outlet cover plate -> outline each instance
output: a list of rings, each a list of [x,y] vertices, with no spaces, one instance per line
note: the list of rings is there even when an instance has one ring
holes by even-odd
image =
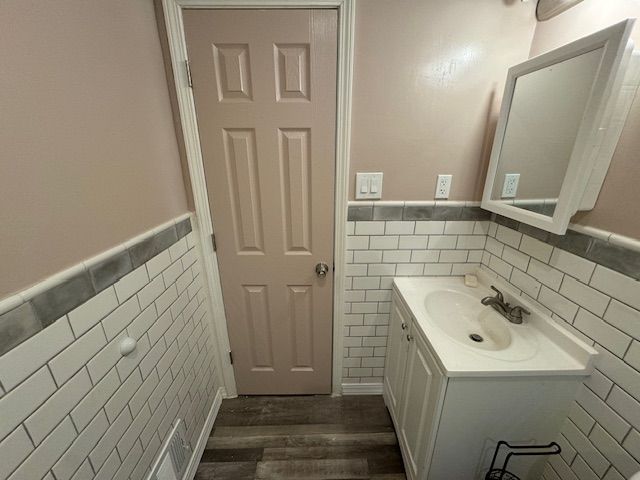
[[[449,198],[451,185],[452,181],[452,175],[438,175],[437,179],[435,195],[435,199],[445,199]]]
[[[518,186],[520,174],[505,174],[505,178],[504,180],[502,194],[502,198],[515,198],[517,193]]]

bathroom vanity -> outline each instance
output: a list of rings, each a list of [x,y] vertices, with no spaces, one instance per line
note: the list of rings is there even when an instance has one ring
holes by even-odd
[[[505,284],[478,270],[478,287],[466,287],[462,277],[423,278],[411,277],[394,279],[391,321],[384,379],[384,398],[395,425],[408,478],[426,480],[483,479],[498,440],[519,444],[548,443],[556,438],[578,386],[591,370],[596,351],[557,325],[536,308],[517,295]],[[512,324],[492,308],[481,303],[481,298],[495,295],[489,285],[495,285],[504,293],[505,301],[524,306],[530,313],[520,325]],[[512,459],[509,469],[524,479],[538,479],[546,458],[533,456],[534,461],[523,458]]]

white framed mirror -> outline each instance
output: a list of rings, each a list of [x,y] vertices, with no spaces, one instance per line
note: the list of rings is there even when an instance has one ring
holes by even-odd
[[[624,75],[634,50],[629,38],[635,19],[629,19],[515,66],[509,69],[482,200],[482,208],[557,234],[565,233],[571,218],[578,210],[593,208],[621,130],[612,120],[621,116],[617,98],[623,84],[630,79]],[[617,108],[617,114],[611,112]]]

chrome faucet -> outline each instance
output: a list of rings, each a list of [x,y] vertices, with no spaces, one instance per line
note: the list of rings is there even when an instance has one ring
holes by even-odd
[[[504,295],[492,284],[491,289],[495,291],[497,295],[484,297],[480,302],[484,305],[491,306],[510,322],[516,324],[521,324],[523,321],[523,314],[528,315],[531,313],[522,306],[512,306],[508,303],[504,301]]]

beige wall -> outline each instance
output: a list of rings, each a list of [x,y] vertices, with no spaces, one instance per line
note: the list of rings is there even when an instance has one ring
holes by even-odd
[[[638,161],[640,154],[640,97],[636,96],[595,208],[591,211],[581,212],[574,217],[574,222],[599,228],[635,238],[640,238],[640,215],[636,214],[640,199],[640,165]],[[640,18],[640,2],[636,0],[583,0],[585,1],[548,21],[537,24],[530,54],[534,56],[562,45],[629,17]],[[640,48],[640,25],[636,24],[632,36],[637,48]]]
[[[527,59],[535,25],[534,2],[491,0],[367,0],[358,2],[356,17],[355,58],[350,186],[352,200],[356,171],[384,171],[383,200],[420,200],[433,199],[437,174],[454,174],[450,199],[480,199],[484,182],[483,145],[487,129],[494,119],[488,122],[494,92],[501,96],[508,67]]]
[[[187,206],[152,0],[67,0],[63,2],[46,2],[34,0],[3,0],[0,7],[0,185],[0,298],[25,287],[186,211]]]

